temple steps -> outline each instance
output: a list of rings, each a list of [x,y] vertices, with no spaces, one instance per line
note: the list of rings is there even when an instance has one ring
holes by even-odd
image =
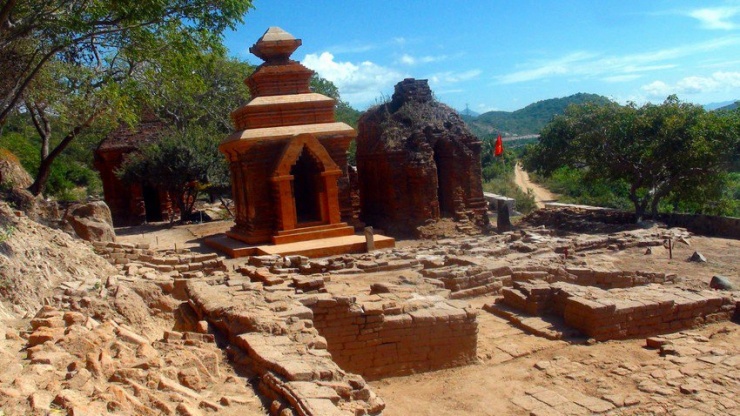
[[[279,231],[278,234],[272,237],[272,242],[276,245],[326,238],[354,235],[354,228],[344,223],[337,224],[326,224],[315,226]]]

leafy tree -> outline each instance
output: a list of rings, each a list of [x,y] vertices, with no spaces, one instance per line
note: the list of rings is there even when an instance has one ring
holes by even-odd
[[[147,106],[171,126],[171,131],[163,136],[160,142],[143,148],[126,162],[119,173],[122,179],[129,182],[144,183],[169,191],[172,197],[178,202],[182,219],[188,218],[193,208],[193,204],[201,192],[208,192],[214,199],[230,189],[228,165],[224,157],[218,152],[218,144],[232,129],[229,113],[249,100],[249,92],[243,81],[254,69],[246,62],[227,57],[223,49],[211,49],[177,53],[164,51],[155,59],[150,62],[146,70],[134,75],[139,89],[148,91]]]
[[[177,205],[181,214],[181,220],[187,219],[191,214],[199,193],[213,181],[220,180],[224,175],[225,164],[222,156],[213,151],[220,139],[215,137],[206,130],[192,127],[184,134],[173,130],[159,141],[143,147],[128,157],[117,173],[120,179],[129,183],[143,183],[158,189],[166,190]]]
[[[357,129],[357,124],[361,113],[357,110],[350,106],[350,104],[342,100],[338,89],[332,82],[321,77],[317,74],[314,74],[310,81],[310,87],[311,91],[330,97],[336,100],[335,113],[337,121],[343,122]]]
[[[243,80],[253,72],[254,67],[247,62],[226,56],[226,51],[222,49],[191,50],[186,53],[175,51],[164,51],[140,73],[135,76],[142,90],[147,92],[147,106],[154,111],[162,120],[166,120],[181,132],[193,125],[211,128],[215,133],[225,135],[233,130],[229,115],[234,110],[245,104],[249,99],[249,91]]]
[[[92,148],[90,140],[96,136],[84,133],[113,128],[118,117],[126,116],[131,117],[134,97],[126,83],[120,82],[109,82],[104,75],[91,68],[74,66],[65,62],[54,61],[44,67],[24,95],[24,105],[27,115],[31,120],[40,140],[40,156],[34,182],[28,189],[36,195],[44,192],[51,175],[53,163],[69,146],[72,142],[85,137],[89,140],[87,148]]]
[[[332,82],[321,77],[316,73],[311,77],[310,84],[311,91],[330,97],[336,100],[335,109],[335,117],[337,121],[345,123],[357,129],[359,119],[362,113],[350,106],[350,104],[342,100],[338,88]],[[348,163],[351,165],[356,165],[356,141],[352,139],[348,152]]]
[[[159,51],[162,43],[162,35],[166,33],[178,33],[190,38],[190,42],[172,47],[192,46],[201,41],[216,42],[224,30],[233,27],[252,6],[250,0],[213,1],[209,0],[42,0],[28,1],[6,0],[0,8],[0,68],[5,76],[0,85],[0,122],[20,101],[25,91],[46,65],[55,59],[75,65],[101,68],[118,60],[141,62],[147,53]],[[107,74],[112,77],[126,75],[114,69]]]
[[[55,159],[86,130],[123,118],[131,122],[138,111],[135,104],[143,102],[132,82],[136,75],[150,68],[163,51],[186,54],[195,51],[222,48],[220,34],[241,20],[242,16],[251,6],[251,0],[234,0],[219,2],[207,0],[122,0],[114,2],[97,0],[46,0],[27,2],[8,0],[0,8],[0,67],[6,75],[0,83],[0,124],[15,109],[22,104],[36,127],[41,140],[41,161],[35,183],[29,188],[35,195],[43,192]]]
[[[661,105],[647,104],[639,108],[634,104],[622,106],[613,103],[604,105],[589,104],[568,107],[564,115],[556,117],[542,132],[539,143],[529,153],[525,161],[526,168],[548,175],[563,165],[583,169],[585,179],[605,180],[614,183],[623,181],[628,185],[627,195],[640,219],[647,213],[656,216],[661,201],[668,197],[677,207],[681,201],[694,201],[700,198],[719,198],[717,185],[733,157],[737,157],[740,133],[740,124],[735,118],[716,113],[707,112],[701,107],[679,101],[676,96],[670,96]]]

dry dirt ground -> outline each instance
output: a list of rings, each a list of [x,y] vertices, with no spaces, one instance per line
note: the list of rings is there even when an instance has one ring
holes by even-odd
[[[645,348],[645,339],[603,342],[592,345],[549,340],[529,334],[509,324],[506,320],[481,310],[478,319],[478,363],[470,366],[371,382],[377,394],[386,401],[386,415],[451,415],[586,414],[607,412],[618,414],[740,414],[740,380],[739,376],[740,332],[736,323],[726,322],[710,325],[694,331],[681,342],[694,343],[692,336],[702,335],[699,351],[679,357],[661,356],[657,350]],[[575,264],[585,264],[619,269],[677,273],[679,278],[678,287],[705,288],[713,275],[720,274],[731,278],[735,286],[740,286],[740,240],[693,236],[685,240],[691,245],[676,243],[671,260],[666,248],[653,246],[651,255],[645,255],[645,248],[634,247],[626,250],[595,250],[571,260]],[[401,283],[415,278],[416,272],[403,271],[333,276],[327,287],[330,293],[350,295],[367,292],[370,284],[382,282]],[[158,241],[160,245],[186,244],[195,246],[199,237],[228,229],[230,223],[213,223],[161,231],[155,234],[133,234],[121,237],[123,241]],[[502,258],[490,259],[490,264],[511,264],[532,259],[529,254],[510,254]],[[700,360],[713,353],[726,354],[733,358],[724,366]],[[434,242],[407,240],[398,243],[400,248],[431,247]],[[468,299],[477,309],[494,300],[493,295]],[[703,253],[709,260],[705,263],[687,262],[694,250]],[[600,402],[590,402],[594,396],[600,398]],[[598,238],[600,234],[585,237]]]
[[[67,280],[84,282],[45,301],[37,288],[27,287],[10,299],[31,311],[47,303],[47,315],[23,314],[23,308],[0,304],[3,327],[0,342],[0,414],[73,414],[68,411],[80,395],[94,399],[86,409],[90,413],[143,414],[149,408],[152,414],[268,414],[249,384],[251,376],[246,369],[235,368],[213,342],[177,325],[176,304],[152,285],[141,287],[135,282],[120,281],[111,286],[106,280],[113,272],[83,245],[58,233],[35,227],[10,248],[20,255],[21,246],[41,267],[32,267],[10,256],[3,270],[28,275],[52,289]],[[670,335],[672,350],[648,349],[644,338],[586,344],[585,339],[551,340],[529,334],[481,308],[495,300],[495,296],[479,296],[466,300],[478,310],[478,362],[468,366],[375,381],[369,385],[386,403],[385,415],[506,415],[613,414],[740,415],[740,327],[729,320]],[[486,266],[560,262],[564,265],[676,273],[678,287],[706,289],[713,274],[725,275],[740,288],[740,240],[690,236],[679,230],[687,243],[676,243],[671,260],[666,249],[656,245],[648,256],[644,246],[620,250],[604,247],[573,254],[567,259],[543,250],[531,252],[506,251],[499,255],[478,255],[475,261]],[[173,227],[153,226],[117,229],[119,243],[148,244],[153,249],[189,248],[195,252],[210,252],[202,244],[202,237],[225,231],[232,225],[227,221]],[[325,288],[333,295],[367,293],[372,283],[395,283],[401,286],[420,279],[417,270],[406,269],[388,272],[332,275]],[[446,250],[447,255],[454,255],[456,247],[481,237],[460,236],[441,240],[399,240],[398,249],[408,251]],[[607,229],[587,234],[562,232],[557,238],[599,239],[616,231]],[[110,372],[109,382],[94,386],[95,371]],[[60,328],[58,339],[41,337],[47,325]],[[96,362],[108,363],[112,359],[126,362],[126,366],[97,369]],[[705,264],[686,261],[697,250],[707,257]],[[548,235],[545,228],[530,225],[529,235]],[[225,260],[228,269],[244,263],[243,258]],[[192,369],[188,364],[194,358],[208,364]],[[115,380],[129,380],[125,390],[116,386]],[[43,247],[56,240],[55,251]],[[416,283],[413,290],[423,290],[423,285]],[[68,249],[71,258],[61,261]]]

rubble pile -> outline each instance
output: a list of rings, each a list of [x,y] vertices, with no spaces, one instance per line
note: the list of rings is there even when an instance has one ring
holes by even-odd
[[[14,334],[10,337],[25,342],[26,366],[19,362],[4,367],[0,373],[0,406],[9,414],[44,414],[58,408],[69,414],[99,414],[116,413],[146,415],[194,415],[228,408],[232,411],[251,411],[260,404],[246,384],[238,382],[230,368],[223,369],[222,353],[215,345],[213,335],[201,333],[166,331],[163,336],[152,340],[132,327],[109,320],[99,321],[81,312],[63,311],[46,305],[31,321],[31,329],[28,333]]]
[[[327,349],[327,342],[313,326],[311,310],[294,299],[291,293],[293,289],[286,286],[277,288],[246,284],[241,286],[211,285],[202,281],[192,280],[187,282],[189,304],[205,326],[210,326],[224,334],[229,340],[232,359],[237,363],[251,366],[259,375],[259,391],[271,401],[270,414],[327,415],[352,414],[380,414],[385,406],[382,400],[371,391],[361,376],[348,373],[336,365]]]

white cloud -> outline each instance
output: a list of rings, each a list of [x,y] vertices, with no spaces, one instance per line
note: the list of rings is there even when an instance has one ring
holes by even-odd
[[[674,94],[686,94],[688,95],[721,91],[728,91],[732,89],[740,88],[740,72],[716,72],[707,77],[697,76],[686,77],[672,85],[658,80],[640,87],[649,97],[656,98],[664,98],[669,95]]]
[[[365,61],[358,63],[336,61],[334,55],[328,52],[324,52],[320,54],[307,54],[302,62],[307,67],[315,71],[324,78],[334,83],[340,91],[342,99],[357,107],[365,106],[381,95],[382,92],[387,91],[396,83],[404,79],[405,75],[392,69],[383,67],[369,61]]]
[[[464,71],[459,73],[450,71],[446,72],[432,74],[428,78],[432,85],[439,85],[452,84],[473,79],[479,76],[483,72],[477,68],[472,70]]]
[[[501,110],[497,107],[489,105],[489,104],[480,103],[475,106],[475,111],[482,114],[483,113],[493,111],[499,111]]]
[[[373,50],[378,49],[381,45],[370,43],[361,43],[356,41],[352,42],[334,45],[327,48],[335,54],[353,54],[364,53]]]
[[[396,37],[392,39],[393,43],[397,45],[404,45],[409,41],[405,38],[403,37]]]
[[[553,75],[564,75],[573,72],[580,64],[596,57],[597,55],[584,52],[575,52],[560,58],[546,62],[526,66],[532,66],[534,68],[515,72],[499,77],[500,82],[506,84],[530,81],[549,77]]]
[[[413,57],[407,54],[403,54],[405,55],[402,55],[400,59],[399,58],[400,63],[411,66],[416,64],[417,60]]]
[[[731,19],[740,12],[740,7],[719,7],[717,8],[708,8],[696,9],[688,12],[687,15],[698,20],[703,28],[713,30],[732,30],[738,28],[738,24],[734,23]]]
[[[430,55],[417,58],[412,56],[408,54],[403,54],[399,60],[400,64],[411,66],[424,63],[429,63],[443,61],[449,58],[447,55],[432,56]]]
[[[618,56],[607,56],[582,51],[571,53],[562,57],[548,61],[532,62],[524,64],[529,68],[496,77],[500,83],[509,84],[565,76],[597,77],[617,79],[626,75],[633,75],[678,67],[678,63],[672,61],[698,54],[737,46],[740,42],[740,37],[730,36],[699,43],[684,45],[679,47],[641,53]]]

